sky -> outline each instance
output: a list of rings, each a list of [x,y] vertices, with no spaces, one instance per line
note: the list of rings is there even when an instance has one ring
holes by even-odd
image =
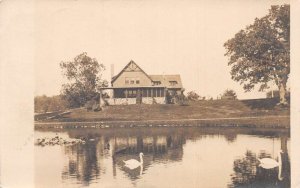
[[[240,1],[236,0],[230,0],[226,1],[218,0],[207,1],[203,0],[159,0],[92,0],[86,1],[80,0],[50,1],[42,0],[35,3],[35,85],[35,95],[56,95],[60,93],[61,85],[66,81],[63,77],[59,65],[60,61],[69,61],[82,52],[87,52],[88,56],[95,58],[106,66],[106,70],[102,76],[110,82],[110,66],[114,64],[114,73],[116,74],[131,60],[135,61],[147,74],[180,74],[186,92],[195,91],[201,96],[211,97],[215,98],[227,89],[232,89],[236,92],[239,99],[262,98],[266,96],[265,92],[258,92],[257,88],[251,92],[244,92],[242,85],[231,79],[230,68],[227,64],[229,58],[224,56],[225,52],[224,43],[233,37],[240,30],[253,23],[255,18],[265,16],[272,4],[278,4],[289,3],[289,1],[259,0]]]

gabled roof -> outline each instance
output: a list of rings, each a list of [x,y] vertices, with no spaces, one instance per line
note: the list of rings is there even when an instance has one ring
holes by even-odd
[[[142,70],[144,69],[142,69],[132,60],[118,73],[120,74],[116,74],[118,75],[112,77],[111,83],[113,83],[126,69],[132,64],[133,64],[138,68],[139,68],[141,72],[142,72],[152,81],[151,77],[147,74],[146,75],[145,71]]]
[[[163,86],[169,88],[181,88],[183,87],[182,84],[180,75],[176,74],[178,75],[149,75],[154,82],[156,81],[160,81],[161,83],[161,84],[157,86]],[[173,81],[177,82],[177,84],[171,85],[170,81],[171,82]]]

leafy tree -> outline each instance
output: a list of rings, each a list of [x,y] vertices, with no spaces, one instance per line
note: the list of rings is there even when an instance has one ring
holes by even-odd
[[[64,97],[69,103],[70,107],[79,107],[84,105],[87,101],[91,100],[96,97],[98,92],[101,87],[107,87],[109,83],[105,80],[101,80],[102,73],[105,69],[104,65],[100,63],[94,58],[89,57],[86,52],[85,52],[75,57],[73,61],[60,62],[60,64],[63,74],[67,79],[69,83],[63,84],[61,93]]]
[[[276,6],[278,5],[270,7],[269,14],[259,19],[257,17],[253,24],[246,27],[246,29],[239,31],[235,36],[235,37],[227,41],[224,45],[227,51],[225,55],[229,57],[228,65],[231,65],[231,73],[232,79],[241,83],[245,91],[251,91],[256,84],[260,85],[259,91],[262,91],[270,87],[268,85],[271,81],[277,85],[280,92],[280,103],[285,104],[286,84],[288,80],[290,71],[290,5],[286,5]]]
[[[193,101],[198,101],[200,97],[195,91],[189,91],[187,94],[187,99]]]
[[[225,90],[221,97],[221,99],[229,99],[234,100],[238,97],[237,96],[235,91],[231,89],[226,89],[228,90]]]

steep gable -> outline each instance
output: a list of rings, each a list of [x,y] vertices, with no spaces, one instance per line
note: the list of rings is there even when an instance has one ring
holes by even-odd
[[[131,60],[120,72],[120,73],[113,77],[111,82],[114,87],[133,87],[150,86],[152,85],[152,81],[150,76],[143,71],[135,62]]]

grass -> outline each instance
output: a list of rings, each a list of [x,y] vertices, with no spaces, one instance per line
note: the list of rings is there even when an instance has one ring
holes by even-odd
[[[194,119],[211,119],[209,120],[201,120],[201,124],[219,124],[242,125],[281,126],[286,128],[289,127],[289,108],[280,108],[275,105],[279,102],[275,99],[256,99],[252,100],[223,100],[201,101],[192,101],[188,103],[190,104],[185,106],[175,105],[163,105],[159,104],[153,105],[130,105],[108,106],[102,111],[96,112],[87,112],[86,109],[80,108],[76,109],[72,109],[70,114],[67,114],[59,118],[52,120],[46,120],[52,122],[89,122],[104,121],[108,122],[113,121],[134,121],[152,123],[159,121],[160,122],[170,122],[178,120],[182,120],[182,122],[187,122],[192,119],[198,123],[200,122]],[[225,119],[228,118],[236,118],[241,116],[241,119]],[[246,117],[259,117],[255,118],[244,118]],[[215,118],[215,120],[210,120]]]

